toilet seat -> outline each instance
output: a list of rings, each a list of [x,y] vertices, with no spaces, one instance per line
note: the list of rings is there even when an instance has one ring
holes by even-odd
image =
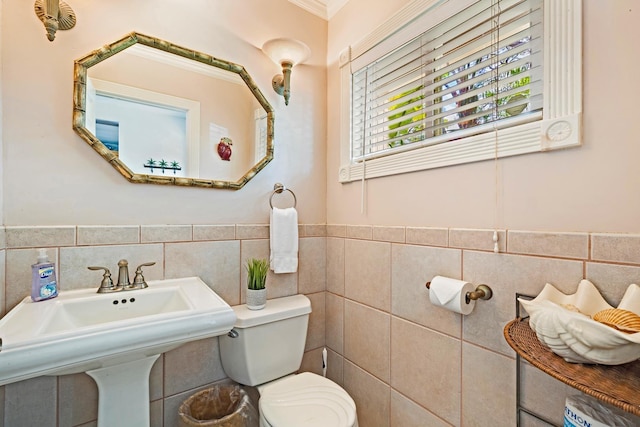
[[[330,380],[312,373],[307,372],[285,378],[272,384],[268,384],[262,389],[259,404],[261,417],[273,427],[353,427],[356,423],[356,410],[355,403],[345,390]]]

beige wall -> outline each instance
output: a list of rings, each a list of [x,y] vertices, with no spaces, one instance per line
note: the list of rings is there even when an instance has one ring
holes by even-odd
[[[584,86],[583,144],[581,148],[513,157],[499,161],[499,204],[496,212],[494,190],[495,186],[494,163],[490,161],[375,179],[367,182],[366,214],[360,214],[361,183],[339,184],[337,180],[339,161],[339,141],[338,112],[334,108],[329,110],[327,176],[328,199],[327,208],[328,223],[492,228],[563,231],[640,232],[640,199],[637,195],[640,184],[640,146],[637,142],[636,113],[638,57],[630,53],[637,50],[636,41],[640,36],[637,2],[633,0],[609,2],[598,0],[584,0],[583,68]],[[338,105],[340,87],[337,60],[340,50],[359,41],[401,5],[408,2],[396,1],[370,7],[367,0],[351,0],[329,24],[328,75],[329,105]],[[609,90],[614,81],[620,90]]]
[[[583,1],[584,144],[580,148],[501,159],[498,164],[498,209],[495,205],[495,164],[490,161],[369,180],[366,187],[366,212],[361,214],[361,183],[339,184],[337,180],[339,165],[339,111],[333,107],[328,110],[327,183],[327,243],[326,344],[330,351],[330,376],[345,387],[358,403],[360,424],[369,427],[478,426],[514,426],[516,414],[516,358],[501,334],[505,324],[515,317],[515,293],[538,294],[547,281],[572,294],[583,277],[592,281],[612,304],[617,304],[628,284],[640,282],[640,174],[635,112],[637,58],[632,55],[640,32],[637,5],[631,0],[617,2]],[[365,0],[352,0],[330,21],[328,48],[328,105],[339,105],[340,85],[337,57],[342,49],[359,41],[408,1],[380,2],[374,8]],[[493,300],[478,303],[472,315],[462,316],[431,306],[424,283],[438,274],[491,285],[495,293]],[[577,391],[529,366],[523,369],[523,406],[560,423],[565,396]],[[624,89],[603,97],[603,84],[613,77]],[[500,255],[493,254],[492,228],[500,228]],[[524,426],[547,425],[524,416]]]
[[[268,199],[274,182],[281,181],[296,191],[301,223],[314,224],[301,227],[299,274],[276,279],[270,297],[299,293],[311,295],[313,311],[303,369],[318,372],[322,345],[329,347],[329,377],[344,385],[358,405],[361,427],[513,426],[515,413],[515,358],[500,335],[504,324],[513,317],[514,292],[537,293],[548,280],[569,293],[583,276],[593,281],[614,304],[629,283],[640,282],[640,235],[628,236],[624,233],[639,233],[637,189],[640,175],[633,117],[635,57],[631,56],[639,28],[633,1],[584,0],[585,139],[583,148],[500,160],[500,201],[501,255],[491,253],[491,231],[483,230],[494,226],[492,161],[373,180],[368,183],[367,214],[360,215],[360,184],[338,185],[338,52],[366,35],[406,2],[352,0],[328,23],[298,10],[285,0],[209,1],[73,2],[79,26],[49,43],[28,2],[4,1],[1,25],[4,195],[4,225],[0,239],[0,306],[7,310],[29,291],[29,265],[41,245],[56,255],[63,290],[85,285],[88,261],[114,265],[121,256],[151,258],[159,263],[148,278],[198,275],[232,304],[242,301],[243,280],[240,265],[247,256],[264,256],[268,250]],[[245,188],[236,192],[129,184],[71,131],[71,62],[76,58],[133,29],[244,64],[276,109],[276,159]],[[0,425],[91,426],[96,414],[96,385],[83,375],[38,378],[0,388]],[[192,392],[223,378],[215,339],[194,343],[165,354],[151,374],[152,426],[175,426],[175,408]],[[423,283],[437,273],[491,285],[496,295],[465,318],[429,306]],[[285,108],[282,99],[267,89],[277,68],[257,49],[265,39],[286,35],[306,41],[314,52],[309,64],[294,69],[291,105]],[[556,417],[569,388],[534,369],[525,369],[527,406]],[[603,80],[613,75],[626,89],[602,99]],[[611,63],[619,64],[614,74],[606,67]],[[560,233],[533,233],[547,229]],[[43,209],[41,194],[48,196]]]
[[[268,198],[275,182],[281,182],[297,192],[301,221],[316,223],[325,221],[325,162],[326,82],[325,59],[327,22],[283,0],[251,0],[240,2],[199,0],[187,2],[173,0],[160,2],[148,0],[134,1],[117,0],[106,2],[80,1],[72,4],[78,19],[75,29],[58,32],[55,42],[48,42],[43,26],[34,13],[33,3],[12,0],[3,2],[2,40],[3,95],[4,183],[4,224],[12,225],[266,223],[268,219]],[[130,184],[74,133],[71,127],[73,60],[134,30],[244,65],[275,109],[275,159],[240,192]],[[310,45],[312,55],[308,63],[295,68],[292,78],[292,99],[289,107],[271,88],[271,79],[280,69],[259,49],[265,41],[277,37],[294,37]]]
[[[241,303],[244,294],[242,263],[249,256],[267,256],[269,200],[275,182],[282,182],[296,192],[300,223],[323,224],[325,220],[326,22],[284,0],[210,1],[149,0],[100,2],[81,0],[70,2],[79,20],[74,30],[58,32],[55,42],[48,42],[44,28],[33,12],[33,2],[9,0],[0,5],[1,102],[3,151],[2,155],[1,224],[19,227],[0,231],[0,316],[29,294],[30,268],[38,247],[45,247],[57,263],[61,290],[87,286],[86,265],[97,262],[114,267],[119,258],[153,258],[159,267],[150,274],[156,278],[198,275],[231,304]],[[74,60],[134,30],[244,65],[275,109],[275,159],[240,191],[130,184],[73,132],[71,125]],[[96,425],[97,391],[95,383],[83,374],[59,377],[43,377],[0,387],[0,426],[36,425],[55,426]],[[217,349],[217,338],[189,344],[162,356],[153,369],[150,385],[152,426],[175,426],[179,403],[195,391],[225,377]],[[301,229],[299,274],[274,278],[269,297],[308,293],[314,310],[306,349],[317,354],[324,342],[324,225],[320,225],[319,237],[315,227]],[[281,70],[259,49],[265,40],[277,37],[293,37],[308,43],[313,53],[308,62],[293,69],[291,106],[271,90],[271,77]]]

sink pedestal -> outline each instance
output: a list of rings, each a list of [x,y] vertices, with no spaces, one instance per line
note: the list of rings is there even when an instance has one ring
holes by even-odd
[[[149,388],[149,377],[152,366],[158,358],[159,354],[132,361],[85,372],[94,379],[98,387],[98,427],[148,427],[150,423]]]

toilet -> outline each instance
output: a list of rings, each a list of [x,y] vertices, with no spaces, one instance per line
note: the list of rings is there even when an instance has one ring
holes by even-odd
[[[240,384],[257,387],[259,394],[260,427],[358,427],[355,403],[345,390],[332,381],[322,376],[307,372],[295,374],[300,367],[305,347],[308,322],[311,306],[309,299],[304,294],[268,300],[264,310],[249,310],[246,305],[233,306],[238,321],[230,333],[219,340],[222,365],[228,377]]]

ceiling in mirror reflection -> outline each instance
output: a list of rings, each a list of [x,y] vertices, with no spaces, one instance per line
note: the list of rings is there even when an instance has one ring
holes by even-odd
[[[75,102],[74,129],[106,159],[132,182],[145,182],[203,186],[219,188],[240,188],[273,158],[273,110],[244,68],[238,65],[137,33],[133,33],[110,46],[105,60],[103,49],[94,52],[76,62]],[[128,42],[130,46],[117,52],[120,45]]]

